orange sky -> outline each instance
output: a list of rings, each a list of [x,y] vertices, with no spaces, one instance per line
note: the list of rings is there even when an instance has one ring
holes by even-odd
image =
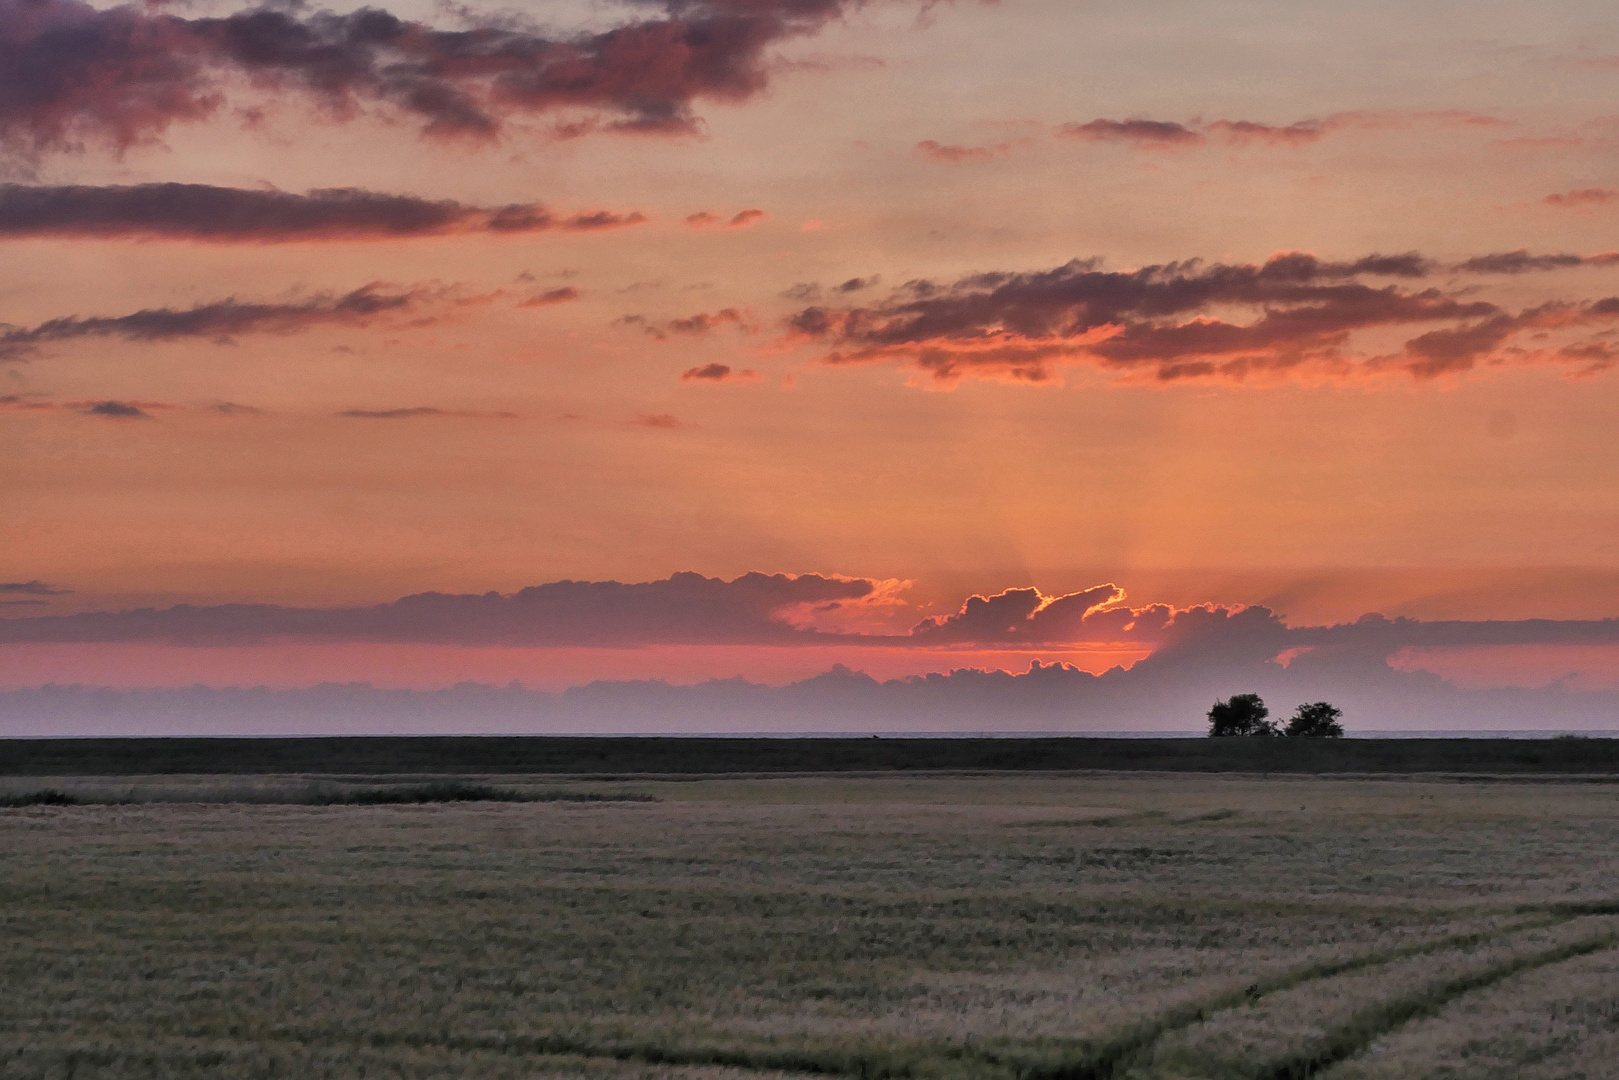
[[[607,29],[785,18],[756,49],[727,57],[747,79],[690,72],[648,91],[659,64],[639,60],[635,85],[565,102],[444,76],[493,126],[424,131],[425,113],[380,82],[322,98],[297,67],[243,68],[203,23],[248,9],[225,1],[147,8],[48,0],[46,20],[146,19],[204,65],[173,84],[206,108],[157,98],[109,128],[66,60],[48,110],[0,98],[0,271],[0,583],[45,582],[53,591],[7,593],[0,617],[248,600],[314,608],[379,603],[416,591],[506,592],[557,579],[651,581],[677,573],[813,572],[910,581],[909,615],[954,611],[967,594],[1035,585],[1051,596],[1114,580],[1135,604],[1265,603],[1296,625],[1352,620],[1367,610],[1425,618],[1597,618],[1619,614],[1618,354],[1619,234],[1619,20],[1597,2],[1226,6],[1193,0],[1141,8],[1030,0],[921,6],[901,0],[508,5],[515,21],[397,2],[386,9],[444,31],[483,26],[589,49]],[[550,687],[602,676],[800,678],[845,657],[823,652],[413,652],[400,646],[175,654],[42,645],[0,647],[6,686],[52,681],[254,680],[519,678]],[[389,239],[338,229],[197,238],[153,219],[94,229],[7,207],[20,188],[122,188],[162,182],[291,195],[345,187],[484,209],[540,203],[552,225],[490,232],[475,214],[435,233]],[[299,312],[233,329],[142,336],[125,315],[185,314],[229,301]],[[18,0],[0,0],[0,58],[37,46]],[[866,651],[874,674],[933,670],[912,651]],[[358,316],[334,303],[370,285],[399,306]],[[1266,260],[1307,252],[1326,270],[1300,285]],[[1419,254],[1419,274],[1352,269],[1365,256]],[[1158,293],[1119,307],[1102,302],[1148,268]],[[1017,667],[1056,653],[979,651],[972,662]],[[1524,659],[1524,679],[1541,680],[1562,661]],[[646,129],[658,93],[678,120]],[[1170,292],[1195,288],[1210,298],[1172,309]],[[1251,344],[1196,348],[1218,330]]]

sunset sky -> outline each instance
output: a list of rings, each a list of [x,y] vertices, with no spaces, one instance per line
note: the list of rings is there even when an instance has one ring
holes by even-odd
[[[968,665],[1024,670],[1032,658],[1129,665],[1172,639],[1178,609],[1263,605],[1293,628],[1352,622],[1369,611],[1418,621],[1576,620],[1596,629],[1400,638],[1396,661],[1469,683],[1538,685],[1575,672],[1590,687],[1619,685],[1619,23],[1611,3],[632,0],[383,7],[0,0],[0,685],[310,684],[325,679],[432,688],[465,678],[550,687],[626,677],[787,681],[839,662],[888,677]],[[540,634],[217,621],[82,632],[50,617],[186,605],[368,610],[420,592],[506,595],[554,582],[820,575],[747,606],[750,629]],[[1034,588],[1034,612],[977,634],[937,627],[971,596]],[[1032,631],[1041,599],[1118,585]],[[1083,625],[1086,612],[1164,611]]]

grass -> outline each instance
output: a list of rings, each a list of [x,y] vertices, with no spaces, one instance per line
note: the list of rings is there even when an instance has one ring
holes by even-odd
[[[1619,1015],[1619,800],[1603,786],[1137,776],[901,776],[534,785],[518,776],[390,782],[270,777],[263,786],[298,792],[316,783],[398,795],[387,803],[178,799],[243,783],[216,777],[164,778],[171,801],[113,801],[116,793],[158,788],[150,778],[48,778],[48,786],[87,804],[23,806],[0,817],[0,1076],[110,1080],[144,1077],[676,1077],[694,1080],[810,1075],[927,1080],[1265,1080],[1597,1076]],[[634,795],[659,802],[480,799],[486,794]]]

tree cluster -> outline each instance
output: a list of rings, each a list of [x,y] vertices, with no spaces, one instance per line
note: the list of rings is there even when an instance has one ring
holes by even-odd
[[[1343,711],[1325,701],[1300,704],[1283,727],[1269,719],[1269,709],[1258,694],[1236,694],[1227,700],[1217,701],[1208,713],[1209,737],[1275,737],[1342,738],[1345,734],[1342,722]]]

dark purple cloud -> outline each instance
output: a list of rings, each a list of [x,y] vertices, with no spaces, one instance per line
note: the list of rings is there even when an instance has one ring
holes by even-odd
[[[348,188],[315,190],[302,195],[270,190],[237,189],[196,184],[154,183],[128,186],[74,186],[0,185],[0,237],[122,237],[232,243],[271,243],[301,241],[371,240],[468,233],[515,235],[553,230],[591,231],[644,222],[640,213],[618,214],[600,211],[559,218],[537,203],[478,208],[451,200],[433,200]]]
[[[946,285],[912,281],[871,307],[805,307],[787,321],[791,334],[831,345],[827,363],[905,362],[946,380],[974,374],[1037,381],[1049,379],[1056,363],[1083,362],[1118,373],[1140,372],[1156,379],[1221,378],[1233,380],[1305,369],[1327,377],[1400,369],[1420,378],[1466,370],[1485,360],[1606,367],[1589,353],[1603,343],[1580,338],[1581,327],[1619,321],[1619,313],[1609,301],[1568,301],[1513,313],[1467,292],[1403,284],[1445,269],[1419,254],[1375,255],[1337,263],[1302,253],[1284,253],[1259,264],[1206,264],[1197,259],[1116,272],[1100,270],[1097,260],[1075,260],[1048,271],[979,273]],[[1512,253],[1477,258],[1452,269],[1479,272],[1557,268],[1575,262],[1606,265],[1614,256],[1538,256]],[[1366,355],[1350,342],[1355,332],[1433,324],[1393,355]],[[1564,333],[1558,345],[1513,341],[1527,331]],[[1364,278],[1395,278],[1393,285]]]
[[[513,19],[462,12],[466,29],[443,30],[372,7],[341,13],[291,4],[266,4],[227,16],[187,18],[159,5],[98,9],[78,0],[0,0],[0,145],[22,153],[69,149],[92,141],[120,150],[158,138],[173,123],[203,120],[218,111],[245,82],[266,93],[304,95],[335,120],[349,119],[371,105],[384,105],[419,122],[426,135],[494,138],[510,117],[573,113],[565,131],[690,132],[699,124],[692,107],[699,100],[739,102],[759,94],[768,85],[768,50],[782,41],[815,32],[861,0],[670,0],[636,3],[630,21],[603,31],[555,37]]]
[[[318,294],[305,300],[286,303],[251,303],[231,298],[185,309],[157,308],[114,317],[62,317],[31,327],[0,331],[0,361],[25,359],[43,347],[88,338],[117,338],[134,342],[151,342],[198,338],[228,341],[238,335],[252,333],[290,334],[317,325],[364,326],[384,316],[407,314],[443,297],[444,289],[397,289],[378,282],[342,295]]]
[[[150,413],[137,404],[115,400],[104,400],[87,404],[79,410],[88,415],[117,420],[142,419],[150,419]]]
[[[762,377],[752,369],[735,370],[728,365],[716,362],[687,369],[680,376],[682,382],[692,382],[757,381]]]
[[[73,590],[55,587],[36,579],[22,582],[0,582],[0,595],[47,596],[55,596],[71,594]]]
[[[641,583],[563,581],[527,588],[512,594],[454,595],[427,592],[370,608],[302,609],[263,605],[190,606],[0,620],[0,643],[75,642],[156,642],[192,645],[265,642],[273,640],[415,642],[475,645],[624,646],[674,642],[718,644],[786,643],[818,639],[816,632],[796,629],[779,616],[810,605],[855,601],[874,594],[874,582],[817,576],[750,573],[730,581],[683,572],[663,580]]]
[[[1071,123],[1062,125],[1057,129],[1060,135],[1097,141],[1120,141],[1152,146],[1162,146],[1196,144],[1205,141],[1205,136],[1179,123],[1141,119],[1119,121],[1107,119],[1098,119],[1085,123]]]

